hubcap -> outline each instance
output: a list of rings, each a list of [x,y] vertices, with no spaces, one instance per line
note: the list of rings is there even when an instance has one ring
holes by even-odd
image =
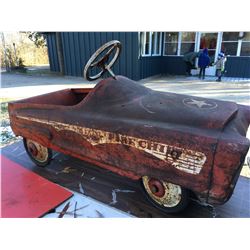
[[[159,197],[163,197],[165,193],[165,189],[162,182],[161,182],[156,179],[153,179],[153,178],[149,180],[148,185],[150,189],[150,190],[155,196]]]
[[[43,146],[38,143],[28,139],[26,140],[27,146],[27,148],[32,157],[37,161],[43,163],[41,162],[46,162],[48,158],[48,150],[47,148]]]
[[[142,179],[145,189],[151,198],[157,203],[162,206],[167,207],[174,207],[178,205],[180,203],[181,199],[181,186],[177,185],[163,181],[158,180],[153,178],[149,178],[148,176],[144,176]]]
[[[31,153],[33,157],[36,157],[38,155],[38,151],[34,143],[32,142],[30,142],[28,146],[29,152]]]

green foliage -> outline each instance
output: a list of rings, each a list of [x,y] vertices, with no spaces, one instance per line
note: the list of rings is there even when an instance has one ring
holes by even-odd
[[[37,48],[41,47],[45,47],[46,45],[46,40],[43,34],[39,32],[27,32],[28,34],[28,38],[32,41],[33,41]]]
[[[8,71],[8,69],[14,70],[21,69],[21,70],[25,69],[25,65],[27,66],[43,64],[48,64],[48,55],[47,48],[44,38],[40,37],[39,39],[39,34],[36,35],[37,32],[14,32],[9,34],[6,34],[5,45],[0,44],[0,63],[1,67],[6,67]],[[33,42],[32,39],[36,39]]]
[[[13,48],[9,46],[6,46],[6,52],[7,66],[11,68],[12,69],[19,68],[23,68],[25,67],[23,58],[19,57],[20,56],[15,55]],[[1,66],[6,66],[4,60],[3,61],[1,64]]]

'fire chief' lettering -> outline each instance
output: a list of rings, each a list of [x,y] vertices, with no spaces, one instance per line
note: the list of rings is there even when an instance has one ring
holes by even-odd
[[[117,144],[129,146],[145,152],[152,155],[157,158],[161,160],[165,161],[169,163],[174,167],[178,169],[187,173],[194,174],[199,174],[206,160],[206,157],[204,153],[188,149],[177,147],[170,145],[162,143],[152,141],[118,133],[111,132],[97,129],[90,128],[53,121],[21,116],[18,116],[18,118],[41,123],[46,124],[51,126],[58,131],[63,130],[72,131],[80,135],[92,145],[94,146],[102,144]]]

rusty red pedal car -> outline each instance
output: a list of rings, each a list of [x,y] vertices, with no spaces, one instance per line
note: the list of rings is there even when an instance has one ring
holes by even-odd
[[[39,166],[45,166],[50,162],[53,150],[76,157],[135,180],[140,179],[148,197],[155,206],[168,212],[179,212],[187,206],[190,194],[194,194],[200,201],[210,204],[224,204],[230,197],[234,189],[244,162],[250,143],[245,136],[250,122],[250,112],[249,107],[229,102],[151,90],[123,76],[115,76],[110,67],[116,62],[121,50],[121,45],[119,41],[112,41],[102,46],[90,59],[84,70],[85,79],[94,80],[102,76],[105,72],[109,72],[111,77],[101,80],[94,88],[84,89],[67,89],[10,103],[9,110],[11,126],[15,134],[23,137],[25,148],[31,159]],[[90,71],[96,67],[101,70],[96,76],[90,76]]]

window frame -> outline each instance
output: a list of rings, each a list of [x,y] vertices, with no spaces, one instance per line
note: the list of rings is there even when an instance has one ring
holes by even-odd
[[[152,36],[153,32],[139,32],[142,33],[143,33],[143,41],[141,42],[142,46],[140,53],[141,53],[141,57],[159,56],[163,55],[162,54],[162,32],[155,32],[156,34],[160,33],[160,41],[158,41],[158,37],[159,36],[155,35],[154,40],[154,49],[153,46]],[[149,33],[149,53],[146,54],[145,52],[146,46],[146,39],[147,33]],[[157,44],[159,47],[159,53],[154,53],[156,52]],[[139,36],[140,38],[141,40],[141,36]]]
[[[149,34],[149,53],[145,55],[146,43],[146,38],[147,32],[138,32],[143,34],[143,40],[140,45],[142,45],[142,48],[140,48],[140,57],[162,56],[176,57],[183,56],[181,54],[182,36],[182,32],[175,32],[178,34],[177,43],[177,53],[174,55],[169,55],[165,54],[166,41],[166,37],[165,34],[168,31],[164,32],[154,32],[156,33],[160,33],[160,42],[157,35],[154,36],[155,41],[153,43],[152,38],[152,34],[153,32],[148,32]],[[223,33],[225,32],[218,32],[222,35],[221,36],[218,46],[221,47],[222,43],[228,43],[233,42],[237,43],[237,50],[236,55],[228,55],[231,57],[250,57],[250,56],[246,55],[241,55],[242,43],[249,43],[250,45],[250,41],[243,41],[243,38],[240,38],[243,32],[239,32],[239,36],[237,40],[224,41],[223,38]],[[195,32],[194,51],[195,52],[199,51],[199,48],[197,48],[198,41],[200,37],[200,32]],[[159,46],[159,53],[156,53],[157,50],[157,46]],[[219,52],[218,48],[216,48],[216,52],[218,50]],[[141,40],[141,37],[139,33],[139,36]],[[186,43],[192,43],[190,42],[192,41],[188,42]],[[154,49],[153,47],[154,44]]]
[[[244,41],[243,38],[244,40],[244,36],[239,40],[238,40],[240,43],[239,48],[240,46],[239,51],[239,56],[242,57],[250,57],[250,55],[241,55],[242,49],[242,44],[246,44],[246,43],[250,44],[250,40]],[[244,32],[240,32],[239,35],[242,36]]]
[[[229,43],[236,42],[237,44],[236,55],[228,55],[231,57],[240,56],[241,46],[241,42],[240,42],[241,40],[239,38],[240,33],[239,31],[237,40],[230,40],[224,41],[223,38],[224,33],[228,33],[226,32],[222,32],[222,36],[220,45],[220,49],[221,51],[221,47],[223,43]]]
[[[250,41],[243,41],[241,38],[240,42],[241,40],[240,44],[239,48],[240,46],[239,55],[241,57],[250,57],[250,55],[241,55],[242,49],[242,44],[248,44],[246,43],[250,44]]]
[[[166,33],[168,32],[162,32],[164,33],[163,46],[163,56],[167,56],[176,57],[181,56],[179,55],[180,51],[179,48],[180,36],[180,32],[175,32],[178,33],[177,44],[177,54],[175,55],[169,55],[165,54],[165,44],[168,42],[165,42],[166,37],[165,34]]]
[[[154,56],[161,56],[162,54],[162,32],[155,32],[156,36],[155,34],[154,48],[153,49],[151,45],[151,55]],[[159,53],[155,53],[157,46],[158,44],[159,48]],[[157,34],[160,33],[160,37],[158,42],[158,38]],[[151,43],[152,41],[152,36],[153,32],[149,32],[151,33]]]
[[[161,32],[164,34],[163,45],[163,56],[169,56],[173,57],[184,56],[184,55],[185,54],[181,55],[181,51],[182,37],[182,32],[175,32],[178,33],[177,44],[177,54],[175,55],[169,55],[165,54],[165,44],[168,42],[165,42],[165,33],[168,33],[166,32]],[[196,52],[197,40],[198,32],[192,32],[190,33],[195,33],[195,38],[193,42],[194,44],[194,51],[192,52]],[[182,42],[185,43],[190,43],[193,41],[185,41],[187,42]]]
[[[180,43],[178,43],[178,55],[180,56],[184,56],[184,54],[181,54],[182,43],[183,44],[188,44],[193,43],[194,45],[194,50],[191,52],[195,52],[196,50],[196,44],[197,32],[186,32],[185,30],[185,33],[195,33],[195,36],[194,41],[182,41],[182,33],[184,32],[179,32],[179,38],[178,42],[179,42],[180,39]]]
[[[250,55],[246,56],[245,55],[241,55],[242,43],[250,43],[250,41],[243,41],[243,37],[242,36],[244,32],[239,32],[239,35],[237,41],[226,41],[227,42],[236,42],[238,43],[237,47],[237,51],[236,55],[228,55],[231,57],[250,57]],[[222,34],[222,38],[221,45],[224,41],[225,42],[224,40],[223,42],[223,36]]]
[[[149,36],[149,53],[147,54],[145,53],[146,47],[146,38],[147,32],[139,32],[143,34],[143,40],[141,44],[142,44],[141,52],[141,56],[144,57],[152,56],[151,55],[151,49],[152,43],[150,34]],[[141,40],[141,35],[140,38]]]

